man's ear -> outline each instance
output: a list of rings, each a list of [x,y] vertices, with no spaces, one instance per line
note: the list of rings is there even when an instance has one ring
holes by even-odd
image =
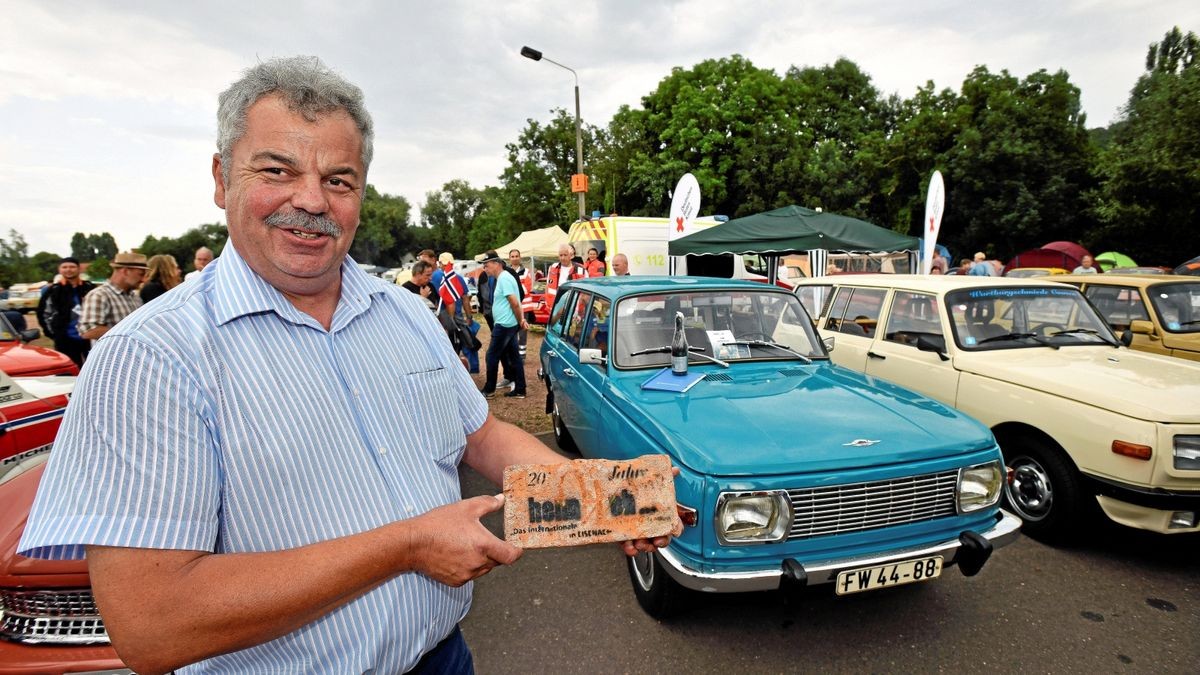
[[[221,209],[225,209],[225,189],[224,180],[222,174],[222,163],[220,153],[214,153],[212,163],[212,173],[215,185],[214,200],[215,204]]]

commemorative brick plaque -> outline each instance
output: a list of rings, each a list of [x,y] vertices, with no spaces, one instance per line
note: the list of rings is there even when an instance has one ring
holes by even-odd
[[[503,490],[506,498],[504,510],[505,540],[523,549],[580,545],[664,536],[672,532],[676,516],[675,492],[669,459],[663,455],[647,455],[629,461],[581,460],[549,465],[513,465],[505,469]]]

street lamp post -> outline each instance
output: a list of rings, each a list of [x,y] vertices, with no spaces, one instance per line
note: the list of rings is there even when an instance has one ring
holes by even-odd
[[[575,119],[576,141],[577,173],[572,179],[572,190],[578,194],[578,202],[579,218],[581,222],[585,217],[585,197],[587,190],[587,178],[583,171],[580,100],[578,76],[575,70],[565,65],[552,60],[543,56],[542,52],[524,45],[521,50],[521,55],[535,61],[544,60],[567,70],[571,72],[575,78]]]

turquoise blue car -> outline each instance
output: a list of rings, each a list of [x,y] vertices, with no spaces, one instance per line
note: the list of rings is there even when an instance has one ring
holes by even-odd
[[[629,575],[639,604],[654,617],[671,615],[687,592],[744,592],[829,584],[840,595],[935,579],[952,565],[968,576],[978,573],[994,550],[1017,539],[1020,521],[997,506],[1006,477],[999,447],[989,429],[933,399],[832,364],[800,301],[787,290],[753,282],[687,277],[607,277],[570,282],[559,291],[541,350],[539,374],[548,386],[547,406],[559,446],[589,458],[628,459],[651,453],[667,454],[680,473],[674,484],[685,531],[663,550],[630,558]],[[679,317],[690,349],[686,375],[672,374],[670,349]]]

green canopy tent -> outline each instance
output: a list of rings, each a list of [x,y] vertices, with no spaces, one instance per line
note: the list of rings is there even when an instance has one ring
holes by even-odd
[[[1095,256],[1094,261],[1100,267],[1101,271],[1107,272],[1108,270],[1119,267],[1136,267],[1137,265],[1133,259],[1126,255],[1118,252],[1108,251]]]
[[[920,239],[892,231],[858,219],[793,205],[736,219],[669,242],[669,255],[684,255],[757,254],[777,257],[816,250],[856,252],[889,252],[919,249]]]

